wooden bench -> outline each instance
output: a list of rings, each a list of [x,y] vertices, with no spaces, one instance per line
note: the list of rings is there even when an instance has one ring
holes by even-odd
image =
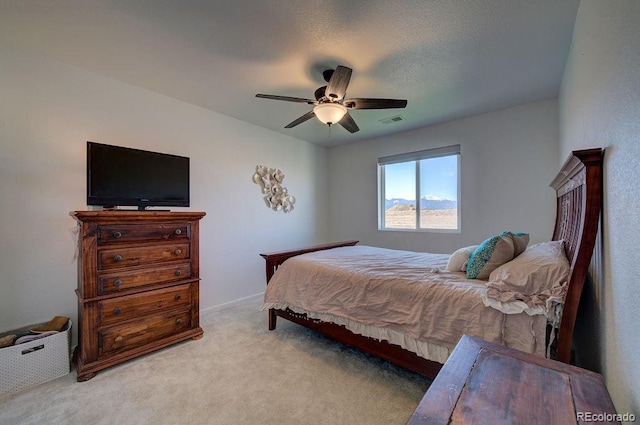
[[[431,424],[564,424],[593,423],[593,418],[605,418],[600,423],[616,423],[616,412],[601,375],[570,365],[508,348],[465,335],[456,347],[407,423],[408,425]]]

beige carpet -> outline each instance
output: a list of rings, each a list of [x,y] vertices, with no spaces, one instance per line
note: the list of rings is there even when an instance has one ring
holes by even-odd
[[[258,311],[261,298],[254,298],[204,313],[200,320],[205,332],[203,340],[185,342],[101,372],[89,382],[77,383],[75,372],[24,392],[0,399],[0,424],[250,424],[254,425],[287,424],[405,424],[430,384],[429,380],[329,340],[290,322],[280,319],[276,330],[271,332],[266,329],[267,313]]]

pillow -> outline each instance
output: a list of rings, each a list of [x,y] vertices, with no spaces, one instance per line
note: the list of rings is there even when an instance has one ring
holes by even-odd
[[[472,246],[464,247],[457,250],[450,256],[447,265],[445,269],[448,271],[458,272],[462,271],[466,271],[469,258],[472,253],[477,247],[479,245],[474,245]]]
[[[563,304],[570,269],[570,265],[566,257],[563,241],[551,241],[534,245],[525,250],[522,254],[511,261],[497,268],[490,274],[487,292],[483,299],[485,304],[508,313],[518,313],[524,311],[530,314],[549,314],[554,304]]]
[[[470,256],[466,271],[468,279],[487,279],[492,271],[498,267],[514,258],[514,242],[509,232],[504,232],[499,235],[487,239],[478,246]]]
[[[514,243],[514,257],[518,256],[525,251],[529,242],[529,234],[521,232],[509,232],[512,238]]]

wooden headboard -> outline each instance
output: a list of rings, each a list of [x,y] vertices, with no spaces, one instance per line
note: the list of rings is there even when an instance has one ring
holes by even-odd
[[[558,334],[557,360],[570,364],[572,339],[578,306],[594,248],[599,225],[599,220],[602,202],[602,167],[603,149],[593,149],[573,151],[550,186],[556,190],[557,198],[557,212],[553,240],[564,240],[567,257],[571,265],[568,287]]]

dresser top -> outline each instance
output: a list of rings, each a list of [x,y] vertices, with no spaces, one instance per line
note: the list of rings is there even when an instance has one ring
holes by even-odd
[[[69,213],[80,222],[120,222],[127,221],[134,222],[139,221],[150,222],[154,221],[199,220],[205,216],[206,212],[180,211],[155,211],[149,210],[145,211],[129,210],[116,210],[112,211],[76,211]]]

